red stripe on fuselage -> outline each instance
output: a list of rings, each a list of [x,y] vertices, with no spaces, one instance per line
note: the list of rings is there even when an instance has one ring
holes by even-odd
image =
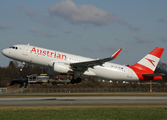
[[[139,79],[140,80],[151,80],[152,78],[152,81],[154,77],[145,77],[141,75],[144,74],[153,74],[154,72],[154,71],[145,66],[142,65],[138,63],[137,63],[134,65],[128,67],[130,68],[135,72]]]

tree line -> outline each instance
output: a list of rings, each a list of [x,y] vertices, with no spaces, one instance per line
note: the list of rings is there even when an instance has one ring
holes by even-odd
[[[28,64],[26,63],[24,67],[22,72],[20,72],[20,69],[21,67],[17,61],[10,61],[8,66],[6,67],[0,67],[0,87],[4,87],[8,85],[7,84],[12,82],[13,78],[14,79],[26,78],[28,74],[29,75],[34,74],[38,74],[38,75],[42,73],[45,73],[45,67],[37,66],[38,65]]]

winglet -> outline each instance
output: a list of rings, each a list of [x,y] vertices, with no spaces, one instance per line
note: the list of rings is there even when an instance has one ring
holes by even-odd
[[[121,51],[123,49],[121,48],[111,56],[113,57],[111,58],[116,58]]]

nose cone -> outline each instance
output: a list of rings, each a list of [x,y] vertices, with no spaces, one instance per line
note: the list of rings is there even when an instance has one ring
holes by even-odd
[[[13,59],[14,59],[14,55],[12,53],[12,49],[8,48],[7,48],[3,50],[2,49],[2,54],[7,57]]]
[[[2,53],[5,57],[6,55],[7,57],[8,51],[7,49],[3,49],[2,52]]]
[[[5,50],[6,49],[2,50],[2,54],[5,55]]]

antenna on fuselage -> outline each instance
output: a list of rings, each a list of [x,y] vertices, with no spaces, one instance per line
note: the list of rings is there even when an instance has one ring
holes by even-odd
[[[31,43],[28,43],[28,47],[30,44]]]

